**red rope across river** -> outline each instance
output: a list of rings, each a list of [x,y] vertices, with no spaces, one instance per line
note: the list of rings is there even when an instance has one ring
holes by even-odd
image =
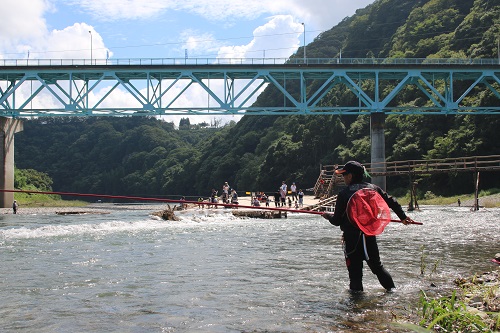
[[[238,208],[255,209],[288,212],[321,215],[325,212],[321,212],[309,210],[278,208],[259,206],[253,206],[234,204],[203,202],[194,201],[178,199],[150,198],[152,197],[125,196],[117,195],[95,194],[91,194],[68,192],[37,191],[21,190],[10,190],[0,189],[0,192],[27,193],[50,195],[62,195],[67,196],[88,197],[95,198],[118,199],[141,201],[147,201],[168,203],[191,204],[202,205],[221,206],[231,208]],[[423,225],[419,221],[412,224]],[[402,222],[399,220],[391,220],[391,222]]]

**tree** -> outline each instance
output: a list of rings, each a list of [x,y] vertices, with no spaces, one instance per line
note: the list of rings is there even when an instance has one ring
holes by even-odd
[[[52,185],[53,181],[46,173],[40,172],[33,169],[17,169],[16,167],[14,174],[14,187],[17,189],[29,190],[48,191],[52,191]]]
[[[190,128],[190,122],[189,118],[181,118],[179,124],[179,130],[189,130]]]

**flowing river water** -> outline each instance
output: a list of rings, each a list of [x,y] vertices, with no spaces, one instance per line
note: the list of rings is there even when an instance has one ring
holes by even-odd
[[[0,332],[334,332],[353,332],[398,331],[389,322],[395,314],[414,311],[421,290],[429,291],[450,287],[455,278],[494,269],[490,260],[500,249],[500,209],[484,209],[473,213],[466,207],[445,207],[423,206],[421,211],[409,215],[425,224],[420,226],[391,223],[378,239],[383,263],[394,278],[397,288],[395,292],[386,293],[366,266],[364,279],[365,293],[354,296],[347,291],[348,279],[340,243],[341,232],[320,216],[303,214],[289,214],[287,219],[264,220],[233,217],[229,209],[197,210],[178,213],[181,221],[161,221],[149,216],[149,211],[142,209],[110,209],[110,214],[61,216],[53,214],[11,215],[0,216],[0,300]]]

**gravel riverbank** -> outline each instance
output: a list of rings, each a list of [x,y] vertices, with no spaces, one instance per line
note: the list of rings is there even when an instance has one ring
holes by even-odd
[[[21,204],[18,208],[17,214],[23,214],[32,215],[41,214],[46,215],[60,213],[67,213],[78,212],[90,214],[93,213],[99,214],[108,213],[118,210],[140,210],[152,212],[155,212],[166,209],[170,206],[173,207],[177,204],[163,204],[159,203],[153,204],[124,204],[102,203],[93,203],[86,206],[76,207],[50,207],[46,206],[42,207],[23,207]],[[304,196],[304,206],[316,204],[319,200],[314,198],[314,196]],[[251,201],[250,197],[240,197],[238,202],[242,205],[251,205]],[[12,208],[0,208],[0,214],[12,214]],[[271,203],[271,207],[274,207],[274,203]]]
[[[17,214],[24,215],[48,215],[60,213],[64,213],[69,214],[73,213],[92,214],[105,214],[120,210],[140,210],[152,212],[168,208],[168,205],[164,204],[120,204],[97,203],[93,204],[90,204],[86,206],[76,207],[27,207],[19,206]],[[1,208],[1,214],[12,214],[12,208]]]

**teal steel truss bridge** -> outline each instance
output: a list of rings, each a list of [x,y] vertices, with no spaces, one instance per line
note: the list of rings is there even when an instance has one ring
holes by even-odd
[[[498,59],[371,59],[228,59],[185,59],[51,60],[0,60],[0,117],[19,118],[54,116],[101,116],[222,115],[307,115],[322,114],[353,115],[378,113],[421,114],[500,114],[500,64]],[[401,105],[402,96],[410,91],[418,96],[418,102]],[[272,98],[257,100],[257,96],[268,86],[274,87]],[[336,99],[331,96],[338,91],[348,92],[352,98]]]

